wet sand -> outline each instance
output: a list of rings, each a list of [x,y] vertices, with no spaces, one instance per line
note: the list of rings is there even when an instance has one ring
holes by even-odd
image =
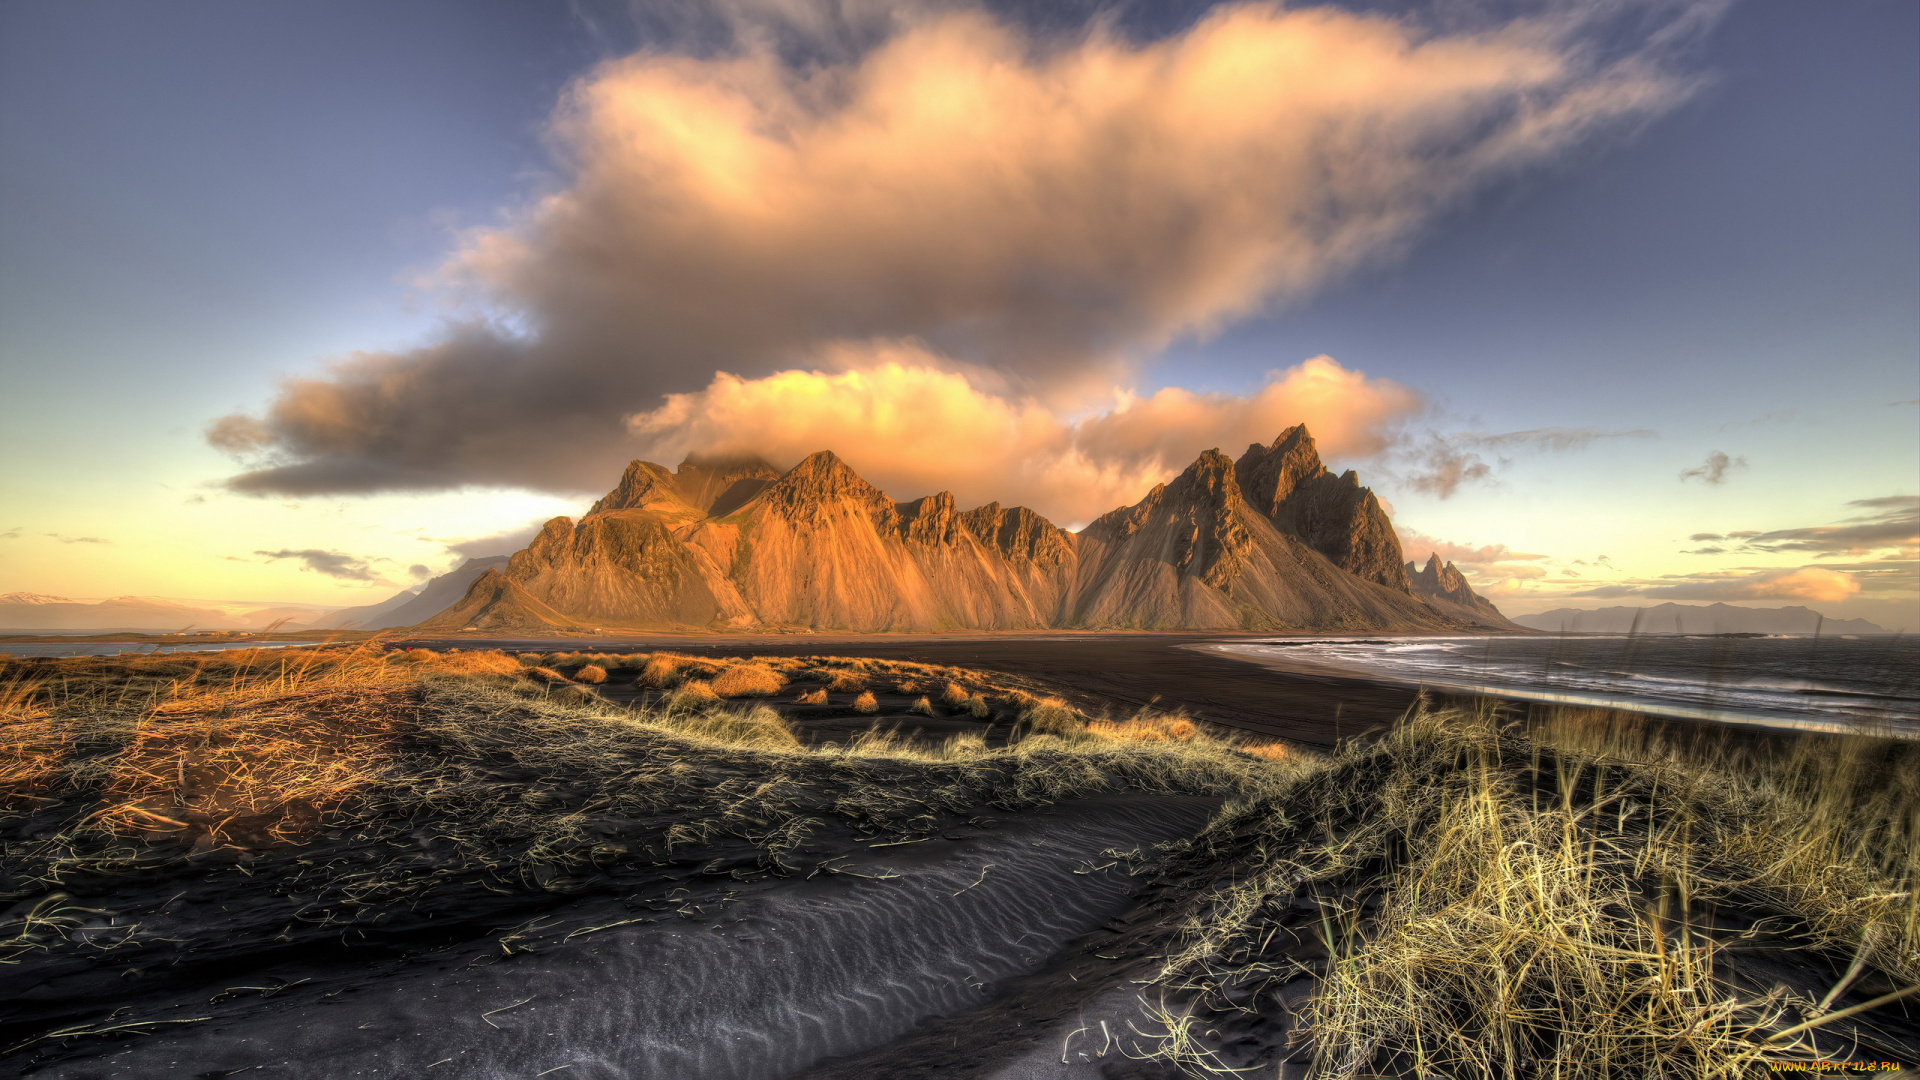
[[[881,658],[996,670],[1046,683],[1080,707],[1124,714],[1146,705],[1184,710],[1201,721],[1320,748],[1394,721],[1419,697],[1417,688],[1337,675],[1284,670],[1195,648],[1209,642],[1270,640],[1276,635],[1186,634],[1012,634],[987,636],[825,635],[742,636],[640,635],[629,637],[518,639],[449,636],[405,638],[395,644],[432,648],[628,652],[667,649],[710,657],[837,655]]]

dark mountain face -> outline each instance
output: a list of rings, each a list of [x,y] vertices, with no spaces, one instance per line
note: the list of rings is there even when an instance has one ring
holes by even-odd
[[[1508,620],[1486,599],[1475,594],[1467,581],[1451,562],[1441,565],[1436,554],[1430,554],[1429,564],[1423,571],[1413,562],[1405,563],[1405,571],[1412,594],[1438,609],[1503,628],[1523,629]]]
[[[1404,593],[1409,587],[1397,536],[1372,490],[1360,486],[1353,470],[1337,476],[1324,467],[1305,425],[1295,425],[1268,446],[1251,445],[1234,466],[1248,500],[1284,531],[1292,533],[1346,572]]]
[[[1296,426],[1267,447],[1252,446],[1238,463],[1210,450],[1173,481],[1072,535],[1028,508],[991,504],[962,512],[949,492],[896,503],[828,451],[814,454],[783,474],[760,460],[689,460],[676,471],[638,460],[580,522],[556,518],[476,597],[472,591],[449,617],[511,623],[666,628],[828,628],[867,631],[957,629],[1119,628],[1414,630],[1458,628],[1488,620],[1424,603],[1409,592],[1397,540],[1377,499],[1350,473],[1336,477],[1323,467],[1306,429]]]

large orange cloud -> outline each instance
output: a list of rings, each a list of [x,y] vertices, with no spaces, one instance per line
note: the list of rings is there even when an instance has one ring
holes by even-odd
[[[988,389],[1055,408],[1090,408],[1165,344],[1296,297],[1365,260],[1392,256],[1435,214],[1495,178],[1672,106],[1688,89],[1642,49],[1590,49],[1577,21],[1529,18],[1478,31],[1431,32],[1404,21],[1331,9],[1244,3],[1219,7],[1182,33],[1142,44],[1093,28],[1061,45],[965,8],[906,20],[878,46],[841,60],[796,67],[767,44],[702,58],[650,51],[606,64],[572,89],[554,124],[566,174],[557,189],[503,226],[474,232],[436,277],[485,312],[431,348],[350,358],[320,377],[289,381],[263,416],[228,418],[211,435],[262,466],[234,482],[245,491],[319,491],[489,483],[591,488],[633,450],[623,417],[660,410],[665,394],[701,393],[721,370],[751,381],[811,364],[839,343],[913,338]],[[1128,461],[1201,406],[1172,394],[1143,400],[1082,434],[1091,460]]]
[[[1357,456],[1379,450],[1388,428],[1418,405],[1418,397],[1397,384],[1345,369],[1331,358],[1317,357],[1273,376],[1253,395],[1203,395],[1172,387],[1144,397],[1123,395],[1104,409],[1079,415],[1064,415],[1034,399],[984,391],[912,342],[839,348],[828,359],[831,370],[789,370],[755,380],[721,372],[703,391],[671,395],[662,407],[629,418],[647,454],[671,462],[690,450],[722,454],[762,454],[783,467],[818,449],[832,449],[858,471],[899,499],[950,489],[964,506],[995,500],[1029,505],[1062,523],[1078,523],[1139,497],[1150,485],[1170,479],[1202,451],[1215,446],[1237,456],[1250,442],[1267,442],[1292,423],[1308,422],[1325,454]]]

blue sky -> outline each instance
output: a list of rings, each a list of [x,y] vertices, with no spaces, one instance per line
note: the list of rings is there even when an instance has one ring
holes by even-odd
[[[920,380],[960,417],[1050,416],[1043,446],[1111,479],[1100,497],[1132,497],[1210,432],[1169,416],[1218,416],[1222,443],[1283,412],[1239,407],[1316,355],[1365,381],[1316,431],[1374,402],[1367,430],[1322,444],[1387,498],[1407,539],[1457,558],[1506,610],[1670,599],[1803,604],[1919,629],[1910,505],[1886,501],[1920,492],[1920,59],[1920,8],[1902,0],[1747,1],[1655,50],[1612,22],[1560,41],[1556,58],[1620,50],[1663,69],[1668,96],[1499,167],[1394,190],[1407,224],[1348,258],[1317,255],[1303,278],[1229,283],[1256,300],[1198,300],[1157,322],[1136,314],[1179,283],[1160,278],[1079,281],[1055,267],[1047,288],[1117,291],[1114,309],[1017,301],[982,310],[977,283],[918,266],[934,286],[966,293],[938,320],[847,307],[826,331],[747,312],[779,330],[702,351],[701,327],[587,315],[589,336],[523,276],[568,264],[537,199],[558,194],[591,205],[593,144],[550,125],[570,85],[602,92],[585,139],[694,84],[664,82],[659,57],[685,57],[699,77],[765,41],[773,62],[856,72],[895,41],[973,41],[936,32],[962,5],[917,8],[837,34],[757,16],[751,4],[698,20],[635,8],[504,4],[11,3],[0,8],[0,415],[0,590],[361,603],[460,556],[453,546],[582,508],[619,457],[743,444],[755,413],[709,381],[729,370],[770,409],[778,372],[868,373],[861,393],[900,393],[885,371],[961,372],[965,384]],[[459,459],[393,450],[394,432],[316,433],[289,423],[283,381],[366,351],[409,365],[456,320],[491,318],[514,349],[571,332],[593,348],[553,363],[607,365],[609,393],[640,433],[568,441],[580,425],[560,418],[545,438],[536,407],[505,448]],[[1128,49],[1180,46],[1228,16],[1198,4],[994,13],[1013,41],[1072,53],[1100,10]],[[1144,401],[1171,387],[1213,396],[1213,411],[1133,408],[1170,457],[1104,457],[1116,389]],[[1031,501],[1068,524],[1083,511],[1038,472],[994,490],[992,459],[959,492]],[[535,251],[472,297],[445,284],[475,266],[475,236],[524,240]],[[341,551],[376,571],[371,585],[256,552]],[[262,421],[242,462],[207,442],[208,425],[236,413]],[[905,453],[862,467],[904,499],[932,475]],[[455,348],[435,378],[484,384],[498,372]],[[1475,9],[1481,34],[1571,4]],[[1465,32],[1421,6],[1373,5],[1437,35]],[[1366,23],[1342,24],[1323,63],[1347,71]],[[762,251],[746,266],[782,287],[807,272]],[[877,161],[920,129],[890,128],[868,135]],[[409,405],[430,418],[467,405],[438,395]],[[818,265],[863,268],[862,250],[825,253]],[[1435,75],[1418,89],[1443,110],[1452,91]],[[1717,484],[1681,475],[1726,454]],[[1254,126],[1243,151],[1279,155]],[[1252,30],[1294,33],[1274,14]],[[1144,199],[1166,178],[1139,174]]]

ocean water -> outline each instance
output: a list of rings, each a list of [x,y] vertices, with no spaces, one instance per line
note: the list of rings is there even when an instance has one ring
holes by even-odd
[[[1453,637],[1371,637],[1305,638],[1213,645],[1220,652],[1244,654],[1284,666],[1519,699],[1618,708],[1686,718],[1828,730],[1876,730],[1920,738],[1920,637],[1743,637],[1623,635],[1484,635]]]
[[[319,644],[318,640],[252,642],[248,641],[192,643],[168,645],[138,642],[0,643],[0,654],[23,658],[38,657],[108,656],[130,654],[218,651],[232,649],[270,649]]]

